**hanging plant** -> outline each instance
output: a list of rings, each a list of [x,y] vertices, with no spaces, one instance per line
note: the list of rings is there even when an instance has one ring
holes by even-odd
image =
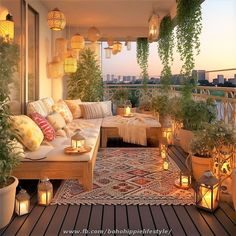
[[[180,55],[181,60],[183,61],[183,65],[181,71],[182,74],[187,77],[190,77],[195,64],[195,54],[198,55],[200,51],[200,39],[199,37],[202,29],[202,25],[201,20],[202,20],[201,11],[201,0],[178,0],[177,3],[177,48]]]
[[[138,38],[137,41],[137,61],[140,67],[142,72],[141,72],[143,79],[143,83],[146,88],[146,86],[148,78],[148,64],[149,46],[148,39],[146,38]]]
[[[173,54],[174,42],[173,25],[172,21],[170,17],[171,16],[165,16],[162,20],[160,26],[160,30],[158,44],[158,51],[161,61],[163,65],[163,69],[161,73],[161,84],[163,85],[164,91],[168,91],[170,87],[171,77],[171,65],[173,61]]]

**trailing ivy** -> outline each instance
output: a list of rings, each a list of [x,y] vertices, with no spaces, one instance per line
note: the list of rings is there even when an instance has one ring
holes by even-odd
[[[148,39],[146,38],[138,38],[137,41],[137,58],[137,62],[139,65],[142,71],[141,74],[142,74],[144,87],[146,87],[147,82],[148,78],[148,62],[149,50],[149,46]]]
[[[201,11],[201,0],[178,0],[177,3],[177,48],[180,55],[182,62],[183,60],[183,65],[181,71],[182,74],[187,77],[190,77],[195,64],[195,60],[194,56],[200,53],[200,41],[199,37],[202,29],[202,25],[201,20],[202,20]]]
[[[160,31],[158,43],[158,51],[161,61],[163,65],[163,69],[161,73],[161,84],[163,85],[164,91],[168,91],[170,89],[171,75],[171,66],[173,59],[174,38],[173,29],[173,24],[171,19],[170,16],[165,16],[162,20],[160,26]]]

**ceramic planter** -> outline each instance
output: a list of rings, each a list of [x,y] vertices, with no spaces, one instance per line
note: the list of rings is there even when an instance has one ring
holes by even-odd
[[[6,186],[7,187],[0,188],[0,215],[1,213],[0,220],[0,228],[2,228],[6,226],[10,221],[12,217],[14,210],[15,198],[16,192],[16,188],[18,184],[18,179],[14,177],[12,177],[13,181],[10,185]]]
[[[205,171],[212,170],[213,160],[214,159],[210,157],[208,158],[204,157],[200,157],[192,155],[194,156],[191,157],[192,169],[193,175],[196,181],[200,178]]]
[[[185,152],[189,153],[190,151],[190,144],[192,140],[194,135],[192,131],[187,130],[183,129],[181,129],[178,131],[178,135],[179,143],[181,147]]]

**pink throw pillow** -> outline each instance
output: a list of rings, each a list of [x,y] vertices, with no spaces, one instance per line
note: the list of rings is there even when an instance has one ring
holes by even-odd
[[[51,141],[54,140],[56,136],[55,131],[48,121],[42,116],[39,113],[35,112],[30,114],[31,119],[37,124],[42,131],[44,135],[44,137],[47,141]]]

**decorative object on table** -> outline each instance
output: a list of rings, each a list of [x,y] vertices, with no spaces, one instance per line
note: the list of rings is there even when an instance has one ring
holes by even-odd
[[[80,134],[78,131],[76,134],[71,137],[71,147],[75,149],[77,149],[85,146],[86,142],[85,138],[81,135]]]
[[[123,205],[127,204],[138,205],[148,205],[171,204],[175,205],[182,204],[194,204],[194,193],[193,189],[185,190],[177,188],[172,183],[178,178],[180,169],[172,159],[169,163],[171,171],[164,171],[162,166],[163,161],[159,153],[159,149],[155,148],[107,148],[109,149],[99,151],[94,172],[93,190],[89,192],[85,192],[80,182],[76,180],[67,180],[62,183],[57,192],[51,204],[100,204]]]
[[[63,30],[66,24],[66,20],[64,14],[57,8],[54,9],[48,13],[47,20],[48,25],[50,29],[55,31],[59,31]]]
[[[93,43],[100,39],[101,35],[100,31],[95,27],[90,27],[88,31],[88,40],[92,42]]]
[[[2,37],[5,42],[13,42],[14,38],[14,23],[13,18],[11,14],[7,14],[5,20],[0,20],[0,37]]]
[[[182,189],[189,189],[191,185],[191,173],[190,175],[189,171],[180,171],[179,179],[175,181],[175,186]]]
[[[206,171],[199,179],[197,182],[195,200],[196,198],[196,205],[197,207],[205,210],[210,212],[214,212],[217,209],[219,201],[219,180],[215,177],[211,171]]]
[[[64,153],[70,155],[74,155],[72,154],[76,155],[79,155],[90,152],[92,149],[92,148],[88,146],[83,146],[85,147],[78,148],[68,147],[64,148]]]
[[[20,216],[23,215],[28,214],[30,210],[30,196],[25,189],[21,189],[17,195],[16,194],[15,206],[15,210],[16,214]]]
[[[45,178],[39,181],[37,189],[38,189],[38,204],[44,206],[46,206],[50,204],[53,197],[53,186],[51,182],[50,182],[48,178]]]
[[[130,100],[126,100],[124,104],[124,117],[133,117],[134,116],[132,112],[131,113],[132,105]]]

